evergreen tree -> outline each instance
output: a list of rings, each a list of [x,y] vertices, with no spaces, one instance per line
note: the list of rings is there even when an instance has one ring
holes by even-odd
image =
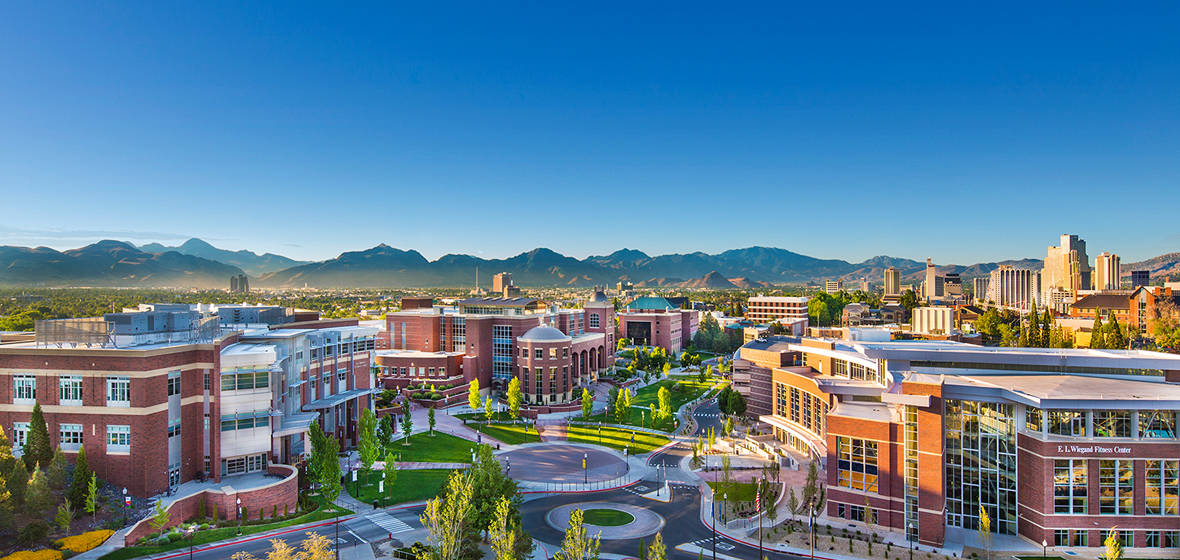
[[[434,432],[436,425],[436,414],[434,408],[430,408],[428,411],[428,416],[427,421],[430,435],[434,437]]]
[[[1115,349],[1125,349],[1128,345],[1128,340],[1124,334],[1119,324],[1116,316],[1112,314],[1111,319],[1106,325],[1105,339],[1104,344],[1106,348]]]
[[[394,438],[394,429],[391,415],[386,415],[381,417],[378,426],[379,441],[381,442],[383,456],[389,454],[391,449]]]
[[[1103,324],[1100,315],[1096,314],[1094,322],[1092,327],[1091,334],[1090,348],[1095,349],[1100,349],[1105,348],[1103,329]]]
[[[23,463],[18,461],[14,463],[11,471],[7,479],[7,488],[11,495],[14,504],[19,506],[24,504],[28,483],[28,473]]]
[[[12,470],[12,466],[17,461],[12,452],[11,442],[7,437],[2,426],[0,426],[0,474],[6,475]]]
[[[1051,331],[1053,327],[1052,313],[1047,307],[1042,315],[1041,338],[1041,342],[1040,346],[1046,348],[1051,346]]]
[[[401,426],[404,438],[403,445],[409,445],[409,437],[412,431],[413,424],[409,401],[408,400],[403,403],[403,417],[401,421]],[[479,410],[477,406],[475,410]]]
[[[1040,345],[1040,319],[1035,306],[1033,306],[1028,321],[1028,327],[1025,342],[1022,346],[1036,347]]]
[[[52,451],[46,422],[40,404],[36,402],[33,408],[27,440],[24,447],[22,456],[27,470],[31,471],[38,465],[48,465],[52,459]]]
[[[69,489],[68,496],[74,509],[82,509],[85,505],[89,491],[89,487],[94,477],[93,473],[88,465],[84,446],[79,449],[75,463],[75,467],[71,484]]]
[[[38,517],[44,514],[52,504],[52,494],[44,471],[38,465],[33,472],[29,480],[25,496],[25,510],[33,516]]]
[[[67,483],[67,469],[68,463],[63,452],[59,449],[54,450],[52,458],[46,470],[46,474],[50,488],[56,491],[60,491],[64,489]]]
[[[92,515],[92,522],[96,515],[98,508],[98,487],[96,474],[92,473],[91,474],[87,487],[87,492],[84,507],[85,511]]]

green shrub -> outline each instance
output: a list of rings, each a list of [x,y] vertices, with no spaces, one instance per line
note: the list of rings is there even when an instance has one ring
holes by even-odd
[[[17,540],[19,545],[30,548],[42,542],[47,538],[49,531],[49,526],[45,521],[39,520],[34,520],[23,527],[19,530]]]

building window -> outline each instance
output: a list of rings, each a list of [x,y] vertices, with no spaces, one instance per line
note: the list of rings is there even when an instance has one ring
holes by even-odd
[[[1061,530],[1059,529],[1054,531],[1053,546],[1062,547],[1069,546],[1069,530]]]
[[[83,428],[82,424],[59,424],[59,446],[64,451],[76,451],[81,448],[83,440]]]
[[[31,375],[16,375],[14,378],[14,404],[34,404],[36,400],[36,378]]]
[[[28,436],[30,429],[30,423],[26,422],[16,422],[13,426],[13,436],[12,447],[13,451],[20,453],[27,442]]]
[[[878,492],[878,473],[877,442],[867,440],[840,436],[837,440],[838,478],[838,486],[870,492]],[[863,508],[861,513],[863,518]]]
[[[211,390],[211,375],[209,371],[205,371],[203,375],[203,390],[207,391]]]
[[[563,347],[562,350],[562,357],[564,358],[568,358],[569,356],[569,347]]]
[[[1177,515],[1180,511],[1180,461],[1174,460],[1147,460],[1145,474],[1146,478],[1145,487],[1146,515]]]
[[[113,376],[107,378],[107,407],[128,407],[130,404],[130,378],[126,376]]]
[[[59,376],[59,388],[60,404],[67,406],[80,406],[82,403],[82,380],[81,376]]]
[[[1149,530],[1145,532],[1145,546],[1149,548],[1156,548],[1161,547],[1161,535],[1160,531]]]
[[[129,452],[130,438],[130,426],[126,425],[107,425],[107,453],[118,453]]]
[[[864,506],[854,505],[849,506],[849,519],[854,521],[863,522],[865,518],[865,513]]]
[[[550,348],[549,351],[549,355],[550,359],[556,359],[557,357],[557,348]]]
[[[1026,430],[1037,432],[1041,432],[1043,428],[1043,414],[1042,409],[1030,407],[1025,410],[1025,426]]]
[[[345,381],[347,374],[347,368],[337,368],[337,381]]]
[[[537,359],[542,359],[543,357],[543,349],[539,348],[537,348],[536,350],[535,348],[534,358]]]
[[[267,463],[266,454],[257,454],[255,455],[243,456],[231,458],[225,458],[221,460],[221,476],[227,476],[250,473],[251,472],[260,472],[266,469]]]
[[[1116,530],[1117,534],[1117,539],[1121,544],[1122,547],[1129,548],[1133,546],[1134,538],[1134,532],[1126,530]],[[1100,541],[1104,544],[1110,535],[1111,530],[1100,530]]]
[[[1128,460],[1100,460],[1099,465],[1099,499],[1101,515],[1129,515],[1133,513],[1133,491],[1134,483],[1132,461]]]
[[[599,328],[600,325],[599,320],[599,316],[596,314],[589,314],[589,324],[590,328],[594,329],[595,328]]]
[[[1180,531],[1163,531],[1163,547],[1171,549],[1180,548]]]
[[[1175,411],[1167,410],[1140,410],[1138,415],[1139,417],[1139,433],[1141,438],[1155,438],[1172,439],[1176,438],[1175,423],[1176,415]]]
[[[1087,435],[1086,424],[1086,413],[1076,410],[1049,410],[1049,433],[1056,435],[1076,437],[1084,437]]]
[[[1078,459],[1059,459],[1055,461],[1054,474],[1054,512],[1061,514],[1087,514],[1087,480],[1086,460]]]
[[[167,385],[167,394],[169,397],[177,395],[180,395],[181,390],[180,383],[180,371],[175,371],[168,374]]]
[[[269,427],[269,410],[260,410],[256,411],[221,415],[221,432],[229,431],[252,429],[258,427]]]
[[[1128,438],[1132,437],[1132,424],[1131,413],[1128,411],[1114,411],[1103,410],[1094,412],[1093,424],[1095,437]]]
[[[181,431],[180,419],[175,419],[170,421],[168,427],[168,437],[170,438],[179,436]]]
[[[237,371],[233,372],[223,372],[221,376],[221,391],[243,390],[247,390],[259,388],[267,388],[269,385],[269,372],[263,371],[259,372],[253,371],[246,371],[244,372]]]

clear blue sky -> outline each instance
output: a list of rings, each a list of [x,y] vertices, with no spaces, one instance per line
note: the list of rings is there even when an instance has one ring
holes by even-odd
[[[770,245],[820,257],[858,260],[879,254],[961,263],[1042,255],[1062,231],[1083,235],[1092,252],[1115,250],[1126,262],[1180,248],[1180,3],[1120,3],[842,4],[830,11],[812,11],[814,3],[582,3],[579,7],[491,2],[433,7],[431,2],[348,8],[325,6],[240,7],[237,3],[26,3],[5,6],[0,33],[0,244],[74,247],[100,238],[176,242],[195,235],[219,245],[319,259],[383,242],[434,257],[453,251],[501,258],[541,245],[579,258],[628,246],[653,254]]]

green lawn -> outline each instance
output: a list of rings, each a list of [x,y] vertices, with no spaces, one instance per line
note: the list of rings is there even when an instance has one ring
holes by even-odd
[[[485,413],[482,412],[478,413],[466,413],[453,415],[457,418],[467,420],[486,421],[487,417]],[[504,411],[494,412],[491,420],[510,422],[514,420],[509,411],[505,410]]]
[[[567,440],[573,442],[594,444],[609,447],[621,451],[630,443],[632,434],[634,434],[634,445],[630,449],[630,454],[644,454],[669,443],[669,438],[657,435],[610,427],[603,427],[599,437],[599,428],[595,426],[571,425],[567,431]]]
[[[583,523],[600,526],[610,527],[626,525],[634,521],[634,517],[629,513],[620,510],[612,509],[588,509],[584,511]]]
[[[752,502],[754,499],[755,485],[752,483],[733,483],[730,488],[727,495],[727,501],[732,502]],[[720,482],[708,482],[709,486],[715,490],[719,487]]]
[[[664,379],[638,390],[632,402],[633,406],[648,408],[650,404],[655,403],[658,407],[658,392],[661,387],[667,387],[670,393],[672,409],[674,413],[679,407],[701,395],[713,385],[713,381],[700,382],[693,378],[683,378],[677,378]]]
[[[398,470],[396,479],[383,497],[383,505],[389,505],[426,500],[438,495],[452,471],[447,469],[421,469],[417,470]],[[373,471],[366,477],[361,472],[355,485],[350,478],[346,485],[347,492],[360,501],[371,504],[378,498],[378,482],[381,478],[381,471]]]
[[[392,452],[400,456],[400,462],[430,462],[471,463],[471,449],[476,445],[474,441],[470,441],[448,434],[436,432],[432,435],[427,432],[413,434],[409,438],[409,445],[401,445],[405,440],[400,439],[394,442]]]
[[[527,425],[526,424],[503,424],[481,425],[473,424],[469,426],[480,432],[507,444],[513,445],[525,443],[532,443],[539,442],[540,438],[536,431]]]
[[[287,527],[331,519],[337,516],[336,510],[329,512],[321,508],[303,515],[274,523],[251,525],[243,525],[241,529],[243,535],[253,534],[280,529]],[[118,549],[103,556],[99,560],[123,560],[175,550],[188,548],[190,544],[189,540],[184,539],[165,545],[133,546]],[[236,537],[238,531],[237,526],[234,526],[203,530],[195,533],[192,543],[197,546]],[[337,508],[341,517],[354,513],[349,510],[342,508]]]

